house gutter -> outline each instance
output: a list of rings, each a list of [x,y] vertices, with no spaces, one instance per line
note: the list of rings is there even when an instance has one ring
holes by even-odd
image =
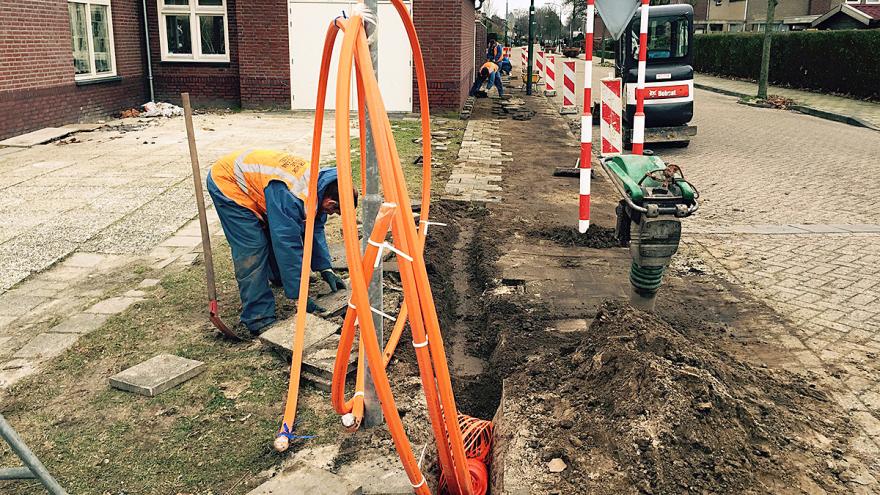
[[[145,31],[144,30],[145,38],[146,58],[148,77],[150,100],[151,102],[155,101],[152,67],[151,57],[150,42],[148,18],[146,0],[142,0],[143,16]]]

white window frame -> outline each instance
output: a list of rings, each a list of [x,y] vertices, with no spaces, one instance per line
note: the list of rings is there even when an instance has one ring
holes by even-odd
[[[112,77],[117,76],[117,67],[115,59],[115,46],[113,28],[113,22],[111,0],[68,0],[67,3],[82,4],[86,5],[86,14],[87,18],[86,31],[86,35],[88,42],[90,73],[82,74],[75,74],[75,81],[82,81]],[[99,73],[96,72],[96,67],[92,26],[91,21],[91,5],[101,5],[107,7],[107,14],[111,71]]]
[[[880,0],[865,0],[865,4],[880,4]]]
[[[221,6],[205,6],[199,5],[198,0],[188,0],[187,5],[166,5],[164,0],[157,0],[158,23],[161,53],[161,61],[179,61],[209,63],[230,62],[230,51],[227,6],[227,0],[222,0]],[[199,15],[223,16],[225,53],[221,55],[201,53],[201,41],[200,24],[198,20]],[[183,54],[169,53],[166,23],[166,15],[183,15],[189,15],[192,54]]]
[[[846,0],[845,3],[848,4],[859,4],[860,2],[860,0]]]

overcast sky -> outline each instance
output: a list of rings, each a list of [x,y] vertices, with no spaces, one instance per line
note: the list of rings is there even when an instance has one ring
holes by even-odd
[[[506,1],[504,0],[491,0],[488,2],[495,14],[503,18],[505,9]],[[517,9],[527,9],[530,4],[530,0],[507,0],[507,2],[511,11]],[[558,6],[564,3],[562,0],[535,0],[536,7],[539,7],[543,5],[550,4]],[[568,12],[567,8],[563,11]]]

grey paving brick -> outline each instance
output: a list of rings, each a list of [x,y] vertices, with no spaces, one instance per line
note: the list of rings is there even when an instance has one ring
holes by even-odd
[[[85,313],[80,313],[71,316],[49,330],[51,333],[65,333],[84,334],[89,333],[99,328],[110,316],[105,314]]]
[[[86,310],[86,312],[91,313],[104,314],[109,315],[121,313],[133,304],[142,300],[141,298],[135,297],[112,297],[99,302]]]
[[[33,338],[14,354],[12,357],[26,359],[46,359],[54,357],[61,354],[75,343],[79,336],[74,334],[50,333],[42,333]]]
[[[168,354],[161,354],[114,375],[109,380],[112,387],[146,396],[153,397],[196,376],[205,370],[205,363]]]

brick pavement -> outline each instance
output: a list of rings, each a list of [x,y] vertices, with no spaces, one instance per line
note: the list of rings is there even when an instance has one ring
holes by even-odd
[[[501,182],[501,163],[512,161],[510,153],[501,150],[501,137],[498,132],[499,124],[503,119],[493,119],[489,120],[470,120],[465,131],[457,162],[445,187],[444,199],[459,201],[498,202],[500,198],[501,185],[496,184]]]

